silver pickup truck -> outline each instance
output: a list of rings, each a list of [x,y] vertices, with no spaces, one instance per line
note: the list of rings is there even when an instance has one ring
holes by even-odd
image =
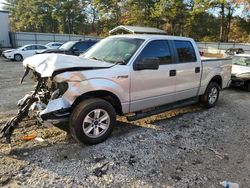
[[[68,122],[70,132],[77,141],[89,144],[95,144],[104,141],[111,133],[116,123],[116,115],[124,115],[131,114],[127,118],[131,121],[168,110],[177,107],[191,104],[200,101],[205,107],[213,107],[216,103],[219,97],[220,89],[226,88],[230,84],[231,72],[231,59],[215,59],[201,60],[198,50],[193,39],[183,37],[179,37],[158,35],[120,35],[116,36],[112,36],[102,40],[80,57],[70,56],[58,54],[44,54],[38,55],[25,59],[23,63],[26,71],[22,79],[31,71],[37,82],[35,89],[31,94],[26,96],[18,102],[20,109],[18,115],[8,122],[2,132],[10,143],[10,136],[14,129],[25,116],[35,117],[42,123],[50,123],[57,124],[64,121]]]

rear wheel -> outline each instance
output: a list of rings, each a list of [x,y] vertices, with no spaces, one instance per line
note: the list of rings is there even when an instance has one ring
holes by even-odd
[[[201,96],[201,103],[205,106],[209,108],[214,107],[217,101],[218,101],[220,89],[219,85],[215,82],[210,82],[206,90],[204,95]]]
[[[87,144],[96,144],[102,142],[108,138],[112,132],[114,126],[116,122],[116,114],[115,110],[111,104],[106,101],[102,99],[92,98],[94,99],[88,99],[83,101],[75,107],[71,115],[69,125],[70,131],[74,139],[80,142]]]
[[[22,61],[23,57],[21,56],[23,55],[17,54],[14,55],[14,60],[17,61]]]

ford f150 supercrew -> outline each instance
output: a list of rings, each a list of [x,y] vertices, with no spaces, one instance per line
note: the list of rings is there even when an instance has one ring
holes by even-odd
[[[112,130],[116,123],[116,115],[126,115],[128,120],[134,120],[171,109],[177,107],[200,101],[205,107],[213,107],[216,103],[219,97],[220,89],[226,88],[230,84],[231,72],[231,59],[215,59],[201,60],[198,50],[193,39],[183,37],[179,37],[158,35],[119,35],[106,38],[101,41],[83,55],[78,57],[59,54],[42,54],[31,57],[24,60],[23,64],[26,70],[21,82],[30,70],[37,81],[35,89],[31,94],[26,96],[18,102],[19,109],[19,113],[7,123],[3,130],[3,133],[8,143],[13,130],[25,116],[35,117],[42,123],[49,123],[56,124],[64,121],[68,122],[70,132],[77,141],[89,144],[94,144],[102,142],[111,134]]]

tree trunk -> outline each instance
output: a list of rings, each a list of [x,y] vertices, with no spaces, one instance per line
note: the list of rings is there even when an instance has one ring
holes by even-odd
[[[224,26],[225,20],[225,6],[223,2],[221,5],[221,16],[220,31],[220,42],[223,42],[224,40],[224,34],[225,30]]]
[[[227,17],[227,28],[226,32],[225,41],[228,42],[229,38],[228,39],[229,36],[231,25],[233,11],[232,10],[230,6],[229,8],[228,12],[229,10]]]

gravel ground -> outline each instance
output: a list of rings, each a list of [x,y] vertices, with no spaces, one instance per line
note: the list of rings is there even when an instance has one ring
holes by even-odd
[[[241,188],[247,188],[250,184],[250,128],[249,124],[250,118],[250,94],[244,91],[230,89],[222,92],[216,108],[204,109],[198,105],[194,105],[174,110],[133,122],[128,122],[122,117],[118,117],[119,122],[111,137],[103,143],[92,146],[81,145],[75,142],[63,131],[55,127],[47,128],[36,125],[35,120],[26,120],[14,133],[12,146],[10,154],[6,154],[9,145],[0,144],[0,187],[132,187],[156,187],[179,188],[201,188],[208,187],[214,188],[221,187],[218,182],[226,180],[239,183]],[[19,78],[22,74],[23,70],[20,63],[10,62],[0,59],[0,69],[0,123],[1,127],[16,111],[16,101],[32,88],[32,83],[27,81],[22,85],[18,84]],[[22,140],[23,135],[35,135],[44,139],[44,143],[35,140],[27,141]]]

